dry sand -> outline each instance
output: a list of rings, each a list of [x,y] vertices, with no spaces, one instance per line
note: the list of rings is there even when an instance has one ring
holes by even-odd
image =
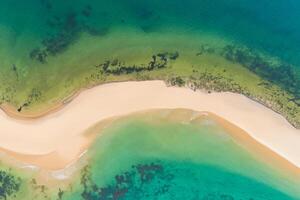
[[[195,92],[186,88],[167,87],[163,81],[144,81],[142,82],[128,82],[112,83],[99,86],[83,91],[75,98],[61,109],[36,119],[26,120],[16,119],[9,116],[3,111],[0,112],[0,147],[18,159],[48,169],[60,169],[75,161],[82,152],[87,148],[91,141],[83,133],[98,122],[105,119],[117,116],[127,115],[134,112],[152,109],[169,109],[182,108],[213,113],[218,116],[227,120],[242,129],[241,134],[248,134],[257,141],[266,146],[293,164],[300,169],[300,130],[296,129],[285,120],[282,116],[268,108],[242,95],[225,92],[208,94],[203,92]]]

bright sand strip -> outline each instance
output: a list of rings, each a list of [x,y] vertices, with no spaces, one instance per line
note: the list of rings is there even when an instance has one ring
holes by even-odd
[[[268,108],[242,95],[230,93],[215,93],[209,94],[202,92],[195,92],[188,88],[167,87],[163,81],[144,81],[142,82],[125,82],[106,84],[89,89],[82,92],[62,109],[37,119],[27,120],[21,120],[12,118],[2,111],[0,114],[0,147],[21,160],[49,169],[60,169],[75,161],[85,148],[90,144],[90,140],[82,135],[86,130],[98,122],[111,117],[125,115],[139,111],[153,109],[168,109],[183,108],[198,111],[204,111],[213,113],[218,116],[225,119],[244,130],[241,134],[248,134],[255,139],[300,168],[300,130],[296,129],[291,125],[280,115]]]

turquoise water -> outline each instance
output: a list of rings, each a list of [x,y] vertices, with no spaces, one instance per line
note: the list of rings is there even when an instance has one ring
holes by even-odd
[[[300,199],[299,188],[300,182],[278,167],[257,158],[224,130],[213,121],[206,119],[200,124],[165,121],[165,118],[155,118],[161,121],[154,121],[148,117],[131,118],[115,123],[104,131],[89,153],[91,161],[81,172],[81,181],[74,192],[65,192],[62,199],[84,199],[88,200],[95,199],[142,199],[156,199],[160,200],[171,199],[204,200],[231,200],[235,199],[250,200],[277,200]]]
[[[231,41],[236,45],[244,45],[251,49],[260,51],[280,60],[285,64],[276,67],[283,73],[266,75],[269,71],[252,70],[260,75],[288,88],[297,96],[299,95],[299,79],[290,68],[299,69],[300,63],[300,30],[299,13],[300,3],[296,0],[276,0],[272,1],[266,0],[255,1],[245,0],[177,0],[168,1],[154,0],[116,0],[112,1],[106,0],[78,0],[74,1],[68,0],[64,1],[54,0],[29,0],[25,2],[17,0],[1,0],[0,5],[0,57],[3,61],[3,67],[13,66],[17,69],[46,63],[55,58],[80,40],[82,32],[92,36],[104,37],[117,27],[123,27],[120,35],[128,36],[133,33],[126,32],[126,28],[132,28],[142,31],[147,35],[159,32],[163,35],[167,30],[180,35],[190,32],[201,34],[213,35]],[[121,42],[115,49],[124,48]],[[292,83],[284,79],[293,79]],[[68,65],[75,65],[71,61]],[[102,53],[98,52],[100,58]],[[213,40],[207,42],[213,43]],[[261,67],[258,62],[257,66]]]
[[[199,51],[214,52],[210,45],[220,51],[221,56],[240,64],[262,77],[280,86],[293,94],[292,102],[300,98],[300,2],[296,0],[262,0],[258,1],[242,0],[111,0],[26,0],[0,0],[0,86],[1,100],[21,107],[36,101],[45,102],[49,99],[60,95],[65,96],[84,84],[78,80],[85,79],[78,74],[95,75],[95,66],[108,59],[120,59],[132,64],[147,62],[151,56],[161,52],[178,52],[183,59],[176,70],[183,74],[186,63],[194,65],[190,58],[197,60]],[[114,199],[266,199],[299,199],[299,180],[285,170],[258,158],[246,149],[212,122],[201,126],[191,124],[171,123],[153,124],[137,120],[117,124],[113,127],[108,128],[89,153],[91,163],[82,171],[81,180],[72,191],[66,190],[60,199],[113,199],[112,195],[119,195]],[[266,62],[256,55],[258,51],[270,59]],[[247,48],[246,52],[234,49],[241,46]],[[268,65],[278,60],[280,64]],[[18,99],[11,103],[18,94]],[[60,94],[59,90],[67,90]]]
[[[213,166],[209,166],[194,164],[190,162],[162,161],[143,163],[136,166],[132,166],[129,171],[117,175],[114,181],[109,185],[101,187],[97,186],[94,183],[90,186],[98,188],[95,192],[88,187],[82,193],[83,199],[108,199],[112,196],[116,199],[141,199],[145,200],[156,199],[164,200],[177,199],[186,199],[190,200],[199,199],[204,200],[209,199],[213,200],[230,199],[262,199],[287,200],[293,198],[269,186],[254,180]]]
[[[35,38],[39,43],[58,34],[72,34],[75,38],[77,32],[86,31],[92,34],[104,34],[108,29],[121,24],[127,26],[131,26],[138,27],[146,32],[156,31],[161,28],[178,27],[182,27],[186,29],[193,29],[199,31],[215,33],[238,40],[252,47],[262,49],[287,61],[299,65],[300,63],[299,39],[300,31],[299,13],[300,3],[296,0],[276,0],[272,1],[266,0],[257,1],[243,0],[175,0],[171,1],[151,0],[137,1],[139,0],[116,0],[112,1],[104,0],[99,1],[95,0],[90,0],[86,1],[82,0],[71,1],[47,0],[29,0],[25,2],[17,0],[4,0],[0,2],[0,24],[11,31],[11,46],[12,50],[20,48],[18,44],[26,43],[25,39]],[[26,48],[29,52],[36,45],[30,45]],[[71,42],[73,38],[67,42]]]
[[[112,81],[131,80],[161,79],[166,80],[173,76],[180,76],[187,79],[207,72],[231,79],[242,87],[245,94],[250,90],[250,96],[262,96],[266,99],[272,98],[276,105],[278,97],[272,96],[277,88],[269,87],[263,81],[279,86],[281,90],[289,93],[290,97],[286,95],[278,95],[284,99],[278,103],[278,110],[289,110],[293,118],[299,118],[298,113],[290,111],[286,104],[290,103],[298,110],[300,95],[300,43],[299,39],[300,31],[299,12],[300,4],[296,1],[275,0],[271,2],[264,0],[255,2],[248,0],[175,0],[170,1],[154,0],[113,0],[78,0],[74,1],[44,0],[29,0],[25,2],[18,0],[1,0],[0,5],[0,54],[1,66],[0,81],[0,102],[8,103],[14,106],[16,112],[25,112],[31,109],[41,110],[49,104],[60,101],[80,88]],[[103,72],[101,66],[108,61],[112,63],[111,68],[123,67],[127,68],[147,66],[151,62],[152,56],[168,53],[176,55],[163,69],[135,71],[128,70],[118,73]],[[246,77],[241,80],[241,76]]]

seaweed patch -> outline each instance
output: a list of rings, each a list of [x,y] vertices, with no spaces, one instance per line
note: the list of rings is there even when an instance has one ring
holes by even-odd
[[[16,177],[10,173],[2,170],[0,170],[0,199],[6,199],[9,197],[13,196],[15,197],[17,192],[19,191],[21,184],[21,179],[17,177]]]
[[[132,65],[127,65],[123,62],[117,59],[105,61],[105,62],[98,65],[96,65],[96,68],[100,70],[100,73],[110,75],[108,74],[117,75],[128,74],[141,72],[146,71],[152,71],[158,69],[166,68],[167,67],[170,60],[175,60],[179,57],[179,53],[178,52],[172,53],[167,52],[165,53],[159,53],[152,56],[151,59],[148,64]]]
[[[227,60],[238,63],[240,64],[261,77],[269,81],[278,85],[295,96],[295,100],[299,100],[300,96],[300,80],[292,66],[288,64],[282,63],[273,63],[269,62],[261,56],[248,48],[244,48],[238,47],[231,45],[226,45],[223,50],[223,55]]]
[[[48,36],[43,39],[40,47],[35,48],[30,51],[29,56],[32,60],[35,60],[43,64],[47,62],[48,56],[55,56],[60,53],[64,51],[73,43],[77,40],[81,32],[86,32],[92,35],[98,36],[106,34],[108,31],[108,27],[97,28],[93,26],[89,25],[87,20],[91,17],[93,9],[90,5],[86,5],[81,11],[75,12],[69,12],[61,16],[54,15],[48,19],[46,23],[50,29]]]
[[[154,181],[163,181],[168,182],[172,180],[173,176],[165,171],[163,166],[158,163],[152,163],[148,164],[144,164],[132,165],[131,170],[115,176],[115,179],[113,184],[103,187],[99,187],[91,178],[91,174],[89,166],[87,166],[82,170],[81,183],[83,187],[83,191],[81,195],[84,200],[101,199],[115,199],[113,200],[124,199],[128,195],[135,193],[139,196],[148,195],[143,192],[142,188],[148,184]],[[152,195],[157,196],[168,191],[168,185],[159,185],[153,193]]]
[[[34,102],[36,102],[40,100],[42,96],[42,92],[36,88],[33,88],[29,94],[25,102],[20,106],[19,107],[17,110],[19,112],[20,112],[26,107],[27,107]]]

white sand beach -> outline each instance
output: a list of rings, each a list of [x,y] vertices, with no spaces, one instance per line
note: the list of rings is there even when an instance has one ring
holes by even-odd
[[[213,93],[209,94],[199,91],[195,92],[187,88],[167,87],[163,81],[144,81],[142,82],[128,82],[112,83],[98,86],[83,91],[71,101],[60,109],[37,119],[23,120],[10,117],[5,112],[1,110],[0,115],[0,148],[17,157],[23,156],[27,162],[39,165],[38,163],[49,163],[39,166],[42,167],[49,166],[50,169],[59,169],[75,161],[80,154],[86,149],[90,141],[82,134],[89,128],[98,122],[111,117],[125,115],[135,112],[152,109],[164,109],[183,108],[198,111],[204,111],[213,113],[218,116],[227,120],[242,129],[260,143],[266,146],[289,161],[300,169],[300,130],[296,129],[285,120],[282,116],[268,108],[242,95],[227,92],[223,93]],[[51,162],[50,158],[56,160]]]

